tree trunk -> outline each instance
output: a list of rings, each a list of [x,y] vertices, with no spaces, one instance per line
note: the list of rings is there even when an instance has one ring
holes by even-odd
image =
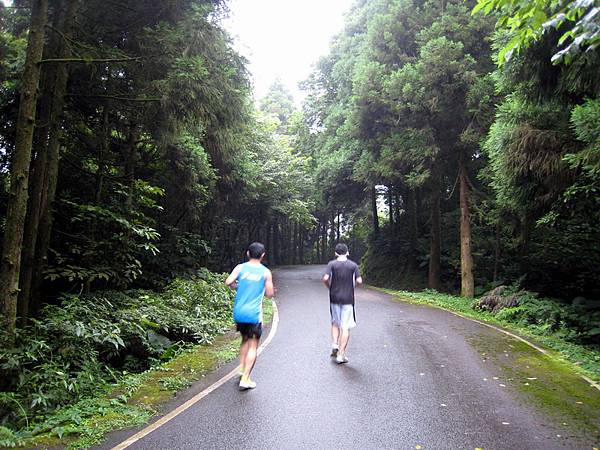
[[[337,220],[336,237],[336,241],[339,242],[340,242],[341,236],[341,215],[339,211],[337,213]]]
[[[411,273],[417,270],[417,250],[418,228],[417,216],[418,216],[417,206],[416,191],[413,189],[409,189],[409,202],[408,207],[409,215],[408,213],[409,223],[409,247],[408,268]]]
[[[292,231],[292,238],[291,236],[292,244],[291,252],[292,254],[292,264],[296,265],[297,263],[297,255],[298,237],[297,239],[298,231],[298,225],[295,221],[293,224]]]
[[[521,275],[526,275],[529,271],[529,257],[531,236],[533,225],[533,218],[531,212],[527,211],[521,224],[521,233],[519,249],[519,263],[520,271]]]
[[[31,20],[22,83],[18,117],[16,127],[16,136],[14,153],[12,157],[10,188],[5,225],[2,259],[0,274],[0,296],[4,325],[9,332],[13,332],[15,328],[19,285],[21,250],[23,239],[25,217],[27,210],[29,171],[31,156],[32,142],[36,112],[37,91],[40,75],[40,61],[43,53],[45,24],[47,20],[48,0],[32,0]]]
[[[291,261],[290,260],[290,254],[289,249],[290,245],[289,220],[285,218],[282,223],[281,243],[280,246],[281,246],[282,260],[284,265],[289,265]]]
[[[324,221],[322,224],[322,243],[321,250],[322,248],[321,261],[322,263],[327,262],[328,256],[328,251],[327,230],[327,219],[324,219]]]
[[[330,243],[329,254],[333,254],[335,246],[336,242],[337,244],[336,237],[336,228],[335,217],[335,213],[332,213],[330,219],[331,228],[330,229],[330,237],[329,239]]]
[[[48,139],[52,94],[54,90],[55,74],[55,65],[40,75],[40,97],[37,108],[36,122],[42,124],[35,128],[32,144],[33,161],[31,165],[31,171],[29,183],[29,194],[22,246],[20,275],[19,280],[18,315],[22,326],[26,325],[29,314],[30,298],[34,269],[36,248],[39,229],[42,191],[46,189],[46,176],[48,149]],[[45,56],[51,57],[55,54],[46,54]]]
[[[130,126],[127,145],[125,149],[124,162],[124,176],[128,191],[125,203],[128,211],[130,211],[133,205],[133,201],[135,178],[136,156],[136,145],[138,137],[138,131],[136,126],[132,123]]]
[[[267,247],[267,262],[270,266],[274,265],[273,254],[273,226],[270,221],[268,222],[267,223],[267,230],[266,228],[267,235],[265,239],[265,244]]]
[[[58,173],[61,132],[61,122],[68,78],[68,66],[64,64],[56,64],[46,70],[46,75],[42,79],[42,90],[45,99],[40,103],[40,122],[48,125],[41,128],[37,141],[38,145],[36,163],[33,173],[33,185],[28,216],[28,230],[26,227],[22,269],[21,290],[19,299],[20,315],[24,320],[30,314],[35,314],[39,308],[41,299],[41,287],[43,279],[43,270],[47,262],[47,253],[52,228],[51,207],[55,195]],[[78,4],[77,0],[69,0],[61,3],[54,17],[54,28],[61,31],[62,35],[55,31],[49,45],[52,50],[52,56],[59,58],[68,58],[71,54],[70,46],[64,41],[73,35],[72,27]]]
[[[472,257],[471,246],[470,214],[469,210],[468,199],[467,164],[464,150],[460,150],[459,159],[460,199],[460,231],[461,253],[461,296],[472,298],[474,294],[473,261]]]
[[[376,237],[379,235],[379,224],[377,208],[377,194],[376,187],[374,186],[371,191],[371,206],[373,221],[373,236]]]
[[[282,263],[281,258],[280,245],[280,234],[278,221],[275,221],[273,225],[273,245],[274,249],[273,250],[275,258],[275,264],[277,265],[281,265]]]
[[[428,288],[440,291],[441,253],[441,237],[440,214],[440,175],[437,167],[437,163],[434,162],[432,166],[432,179],[431,218],[429,271],[428,276]]]
[[[498,281],[500,262],[500,257],[501,233],[500,218],[496,219],[495,230],[494,256],[493,282],[494,284]]]
[[[299,264],[304,264],[304,255],[305,235],[305,231],[303,226],[299,226],[298,247],[298,258]]]
[[[320,248],[320,234],[321,226],[319,221],[317,224],[316,230],[315,243],[316,249],[316,253],[315,257],[313,261],[317,263],[320,263],[320,257],[321,253]]]
[[[393,227],[394,223],[394,219],[393,200],[393,189],[391,183],[388,187],[388,197],[389,217],[390,227]]]

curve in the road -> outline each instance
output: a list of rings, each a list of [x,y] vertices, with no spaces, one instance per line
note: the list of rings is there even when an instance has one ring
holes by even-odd
[[[439,308],[446,311],[461,318],[473,321],[482,325],[490,328],[507,335],[528,345],[529,346],[547,356],[549,352],[526,339],[522,337],[503,329],[482,321],[472,318],[450,310],[443,308]],[[593,380],[584,375],[579,373],[578,375],[592,387],[597,388],[600,392],[600,385]]]
[[[329,357],[329,301],[320,279],[324,266],[285,267],[273,274],[278,288],[277,307],[280,320],[276,338],[260,358],[255,373],[259,388],[245,394],[240,393],[230,376],[226,376],[200,401],[172,413],[170,420],[160,422],[125,441],[132,449],[265,448],[422,448],[462,449],[466,448],[543,450],[593,448],[600,439],[600,394],[572,372],[555,372],[550,360],[506,333],[441,309],[393,301],[390,295],[364,288],[357,292],[357,313],[359,325],[354,331],[350,346],[350,365],[336,366]],[[552,410],[541,404],[540,390],[549,391],[553,396]],[[102,449],[127,447],[114,444],[124,440],[123,434]]]
[[[239,365],[220,379],[184,403],[155,422],[140,431],[126,440],[113,447],[112,450],[123,450],[146,436],[173,419],[185,411],[238,374]],[[258,356],[267,347],[273,338],[277,331],[279,320],[278,308],[274,300],[272,301],[273,309],[273,317],[269,333],[266,339],[258,348]]]

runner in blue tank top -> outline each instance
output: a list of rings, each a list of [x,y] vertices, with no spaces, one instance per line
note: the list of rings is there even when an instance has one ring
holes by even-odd
[[[241,390],[252,389],[257,385],[249,377],[256,361],[258,343],[262,333],[262,304],[263,296],[273,297],[274,291],[271,271],[260,263],[265,255],[265,248],[263,244],[256,242],[250,245],[247,252],[248,262],[236,266],[226,280],[226,285],[233,287],[237,284],[237,290],[234,303],[233,314],[237,329],[241,333],[242,341],[240,348],[240,373],[241,377],[239,385]]]

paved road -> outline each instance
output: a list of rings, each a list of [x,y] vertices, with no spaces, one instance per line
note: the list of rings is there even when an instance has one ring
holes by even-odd
[[[566,429],[527,405],[510,386],[504,385],[499,369],[470,343],[474,336],[484,339],[498,339],[499,333],[486,327],[437,309],[394,302],[386,294],[362,288],[357,293],[357,327],[352,334],[348,355],[351,361],[346,365],[335,365],[329,357],[329,310],[327,292],[320,282],[322,265],[279,269],[275,275],[280,318],[279,328],[274,339],[259,358],[253,377],[259,386],[253,391],[238,392],[236,380],[232,380],[171,421],[132,445],[131,449],[271,448],[275,449],[318,448],[533,449],[592,448],[594,438],[577,429]]]

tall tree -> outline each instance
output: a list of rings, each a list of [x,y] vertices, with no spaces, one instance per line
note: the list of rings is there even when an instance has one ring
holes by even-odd
[[[47,20],[48,0],[34,0],[32,6],[27,51],[21,86],[21,93],[16,131],[15,148],[12,158],[11,173],[11,184],[2,252],[2,267],[0,271],[0,298],[4,324],[8,330],[14,330],[16,319],[21,253],[28,195],[29,170],[33,135],[35,124],[37,93],[40,75],[40,62],[43,54],[45,27]]]

